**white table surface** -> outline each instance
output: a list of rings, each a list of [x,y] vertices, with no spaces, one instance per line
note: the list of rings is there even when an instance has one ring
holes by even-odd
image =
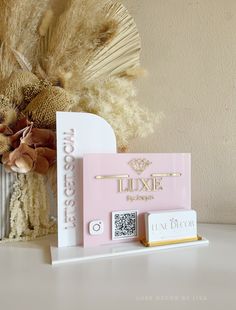
[[[168,309],[209,309],[236,309],[236,225],[218,225],[200,224],[199,233],[210,240],[210,246],[182,248],[135,256],[119,257],[81,263],[73,263],[55,266],[50,266],[50,258],[49,243],[54,240],[55,236],[38,241],[4,244],[0,245],[0,310],[20,309],[25,310],[51,309],[60,310],[125,309],[159,309],[163,310]]]

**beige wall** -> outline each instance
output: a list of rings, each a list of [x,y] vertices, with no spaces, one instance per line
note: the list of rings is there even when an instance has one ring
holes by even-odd
[[[136,140],[132,147],[132,151],[143,152],[192,152],[192,205],[198,212],[200,220],[206,222],[213,222],[236,223],[236,0],[127,0],[125,2],[132,12],[136,20],[143,41],[142,62],[149,72],[149,77],[138,84],[140,91],[140,102],[156,112],[163,111],[166,117],[156,130],[154,135],[145,140]]]
[[[143,41],[142,62],[143,66],[149,71],[149,77],[138,83],[140,102],[155,112],[161,111],[165,112],[165,118],[152,136],[144,140],[138,140],[133,143],[131,150],[137,152],[192,152],[192,199],[193,207],[197,210],[201,221],[210,222],[236,223],[236,0],[123,0],[135,18]],[[54,0],[57,8],[65,0]]]

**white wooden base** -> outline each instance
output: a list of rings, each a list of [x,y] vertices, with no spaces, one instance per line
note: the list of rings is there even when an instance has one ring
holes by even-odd
[[[84,248],[80,246],[66,247],[59,248],[51,245],[51,259],[52,265],[67,263],[72,262],[79,262],[111,257],[127,255],[135,255],[144,253],[148,253],[160,251],[177,248],[184,247],[197,246],[204,245],[208,245],[209,241],[204,238],[202,240],[190,242],[168,245],[159,246],[153,247],[145,247],[139,242],[108,245],[90,248]]]

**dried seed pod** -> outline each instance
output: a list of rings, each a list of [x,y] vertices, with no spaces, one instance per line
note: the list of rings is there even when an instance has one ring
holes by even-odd
[[[23,104],[21,104],[21,108],[24,110],[31,101],[37,96],[40,91],[40,88],[38,83],[36,84],[29,84],[27,85],[23,88],[24,100]]]
[[[43,89],[53,85],[49,81],[45,80],[40,80],[39,83],[34,84],[30,84],[26,85],[23,89],[25,105],[25,107],[40,93]]]
[[[42,128],[50,129],[55,130],[56,126],[56,111],[65,111],[69,110],[69,109],[72,104],[73,100],[70,94],[63,89],[55,86],[51,86],[42,90],[30,103],[26,108],[25,111],[29,116],[30,120],[34,122],[34,126]]]
[[[0,94],[1,94],[7,97],[10,101],[10,102],[14,104],[20,109],[20,106],[24,99],[23,89],[26,85],[39,83],[39,80],[36,75],[35,75],[29,71],[25,71],[21,70],[19,71],[13,72],[10,77],[4,80],[3,81],[0,85]]]
[[[5,107],[3,108],[12,107],[12,105],[9,99],[5,96],[1,94],[0,95],[0,106],[1,108]]]

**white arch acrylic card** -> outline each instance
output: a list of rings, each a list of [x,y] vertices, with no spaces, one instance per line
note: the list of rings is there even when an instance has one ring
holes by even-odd
[[[80,244],[82,239],[82,166],[81,161],[84,154],[89,153],[116,153],[116,140],[114,132],[111,126],[102,118],[96,115],[88,113],[62,112],[57,112],[57,165],[58,213],[58,247],[73,246]]]

